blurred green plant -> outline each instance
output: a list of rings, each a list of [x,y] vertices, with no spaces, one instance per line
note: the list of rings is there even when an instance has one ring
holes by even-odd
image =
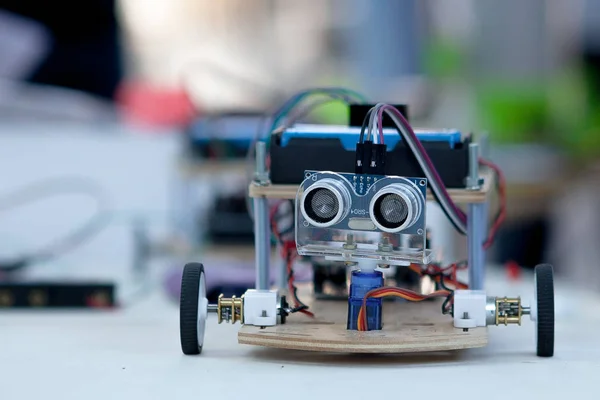
[[[343,101],[333,101],[322,105],[315,109],[310,114],[311,119],[320,123],[329,124],[347,124],[349,119],[349,108]],[[329,76],[319,80],[321,81],[315,86],[324,87],[339,87],[354,88],[357,86],[351,83],[351,80],[341,76],[333,77]]]
[[[426,72],[430,78],[439,80],[441,84],[449,80],[459,80],[473,87],[476,113],[476,125],[489,132],[491,141],[502,144],[538,143],[551,145],[562,149],[575,160],[583,162],[600,157],[600,90],[600,71],[587,70],[578,65],[574,65],[548,78],[542,79],[538,77],[530,80],[517,79],[491,80],[474,79],[468,67],[466,49],[462,45],[443,38],[433,38],[427,45],[424,52],[424,63]]]
[[[476,108],[478,121],[477,125],[483,127],[490,132],[491,138],[494,142],[504,143],[544,142],[548,115],[548,109],[546,99],[545,88],[526,82],[495,82],[488,84],[480,84],[475,88]]]
[[[450,77],[458,77],[464,72],[465,68],[464,60],[466,59],[463,48],[456,42],[442,38],[435,38],[425,45],[423,53],[423,65],[426,72],[430,77],[440,79]]]

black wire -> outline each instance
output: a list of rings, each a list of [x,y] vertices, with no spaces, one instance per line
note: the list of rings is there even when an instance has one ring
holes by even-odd
[[[452,308],[448,309],[447,308],[448,303],[452,300],[454,293],[452,291],[442,304],[441,309],[442,307],[442,314],[445,314],[443,315],[449,314],[453,316],[453,310]]]
[[[443,273],[439,273],[440,279],[440,284],[443,289],[448,291],[453,292],[453,290],[447,287],[444,282],[444,277],[445,277]]]
[[[361,128],[359,140],[359,143],[363,143],[364,141],[364,134],[366,130],[369,120],[369,118],[372,112],[373,112],[373,108],[369,109],[363,120],[363,122]]]
[[[296,302],[299,306],[296,307],[298,312],[299,311],[309,309],[309,307],[303,303],[300,299],[297,294],[297,288],[296,286],[292,284],[293,294],[293,296]],[[291,264],[292,260],[291,259],[291,252],[287,251],[289,252],[286,255],[286,266],[289,267],[288,280],[288,285],[292,280],[294,275],[294,271],[290,264]]]
[[[464,235],[466,234],[464,233],[463,233],[461,229],[454,221],[450,216],[445,207],[441,206],[440,206],[447,219],[448,219],[455,229],[455,230]],[[442,204],[439,197],[435,191],[431,190],[432,193],[436,202],[441,205]]]
[[[370,115],[374,110],[374,106],[366,114],[361,127],[360,135],[359,139],[359,143],[364,143],[364,134],[366,130],[369,120]],[[452,224],[457,231],[462,233],[460,227],[456,224],[447,211],[444,207],[440,207],[444,213],[446,217]],[[437,203],[441,205],[442,203],[438,195],[435,191],[431,190],[432,193]],[[402,133],[399,127],[394,124],[397,132],[400,136],[403,141],[404,139]]]
[[[458,232],[462,233],[461,229],[454,221],[450,216],[445,207],[441,206],[440,208],[441,208],[446,217],[451,223],[453,226]],[[436,202],[441,205],[442,203],[439,196],[438,195],[435,190],[431,190],[432,193]],[[403,141],[405,139],[404,138],[400,129],[395,123],[394,126],[397,132],[400,136]],[[362,137],[364,133],[364,132],[361,131],[361,136],[360,141],[362,144]],[[372,108],[367,115],[368,118],[368,116],[372,110]],[[365,122],[363,120],[363,127]],[[420,167],[422,173],[425,174],[424,173]],[[408,143],[407,146],[408,148]]]
[[[449,292],[449,294],[446,298],[442,304],[441,308],[442,310],[442,314],[452,314],[452,311],[450,310],[447,311],[446,308],[449,302],[450,302],[454,295],[454,290],[447,287],[444,281],[445,275],[443,272],[437,272],[435,273],[424,273],[424,275],[434,278],[439,276],[440,280],[439,283],[442,289],[443,289]],[[457,263],[457,266],[461,264]],[[463,262],[462,260],[461,263]]]
[[[299,305],[292,309],[291,313],[297,312],[309,309],[309,306],[303,303],[298,296],[297,291],[297,287],[292,284],[292,292],[293,300]],[[294,271],[291,265],[292,259],[292,253],[288,250],[285,255],[286,267],[287,269],[289,266],[289,272],[287,278],[288,287],[294,276]],[[274,226],[274,232],[275,236],[279,243],[282,248],[285,248],[285,242],[283,239],[283,234],[275,230],[277,226],[278,209],[273,216],[275,221],[272,221],[272,226]],[[290,229],[285,231],[291,231]],[[291,209],[294,210],[293,206]]]
[[[444,282],[444,275],[445,274],[441,273],[439,274],[440,278],[440,284],[443,289],[448,291],[450,292],[442,304],[441,308],[442,310],[442,314],[448,314],[448,312],[446,309],[447,305],[452,298],[454,294],[454,290],[451,289],[446,286]]]
[[[307,310],[309,307],[305,305],[301,305],[301,306],[296,307],[289,310],[290,315],[292,313],[294,313],[299,312],[305,310]]]

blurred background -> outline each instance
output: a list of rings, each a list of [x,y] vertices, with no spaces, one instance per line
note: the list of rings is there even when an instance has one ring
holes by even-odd
[[[415,127],[455,128],[487,138],[484,155],[500,165],[508,181],[508,216],[487,259],[492,265],[529,267],[551,261],[560,277],[597,290],[600,280],[600,246],[600,99],[600,0],[506,0],[501,2],[489,0],[308,0],[297,2],[278,0],[94,0],[82,1],[0,0],[0,157],[1,175],[0,264],[4,281],[40,279],[89,279],[118,284],[120,301],[126,302],[149,288],[160,289],[176,300],[181,266],[188,260],[199,260],[209,267],[209,291],[236,292],[254,283],[252,223],[245,208],[249,166],[246,155],[260,124],[260,118],[301,89],[318,86],[344,86],[357,90],[375,102],[407,103]],[[442,218],[434,230],[448,258],[464,258],[464,242]],[[346,123],[347,107],[335,104],[319,108],[308,120],[323,123]],[[298,280],[310,280],[311,268],[299,266]],[[146,287],[147,273],[154,277]]]

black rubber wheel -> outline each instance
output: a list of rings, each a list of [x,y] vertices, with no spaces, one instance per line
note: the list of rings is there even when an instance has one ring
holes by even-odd
[[[554,293],[553,267],[548,264],[541,264],[535,267],[535,285],[537,309],[536,325],[537,345],[537,356],[542,357],[552,357],[554,352],[555,320]]]
[[[181,347],[184,354],[189,355],[196,355],[201,353],[202,349],[202,344],[199,340],[199,298],[201,294],[201,278],[203,284],[204,272],[204,268],[202,264],[198,263],[187,263],[184,268],[181,285],[180,304],[180,335]]]

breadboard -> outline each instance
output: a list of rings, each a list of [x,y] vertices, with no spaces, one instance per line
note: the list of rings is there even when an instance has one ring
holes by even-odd
[[[487,346],[488,337],[487,328],[476,328],[465,332],[461,329],[454,329],[451,316],[441,314],[441,301],[428,301],[420,303],[396,302],[384,302],[383,330],[366,332],[350,331],[346,330],[347,303],[343,301],[316,301],[311,307],[316,316],[314,320],[302,314],[295,314],[289,317],[286,324],[263,328],[243,325],[238,334],[238,343],[277,348],[326,352],[359,353],[398,353],[442,351],[482,347]]]

